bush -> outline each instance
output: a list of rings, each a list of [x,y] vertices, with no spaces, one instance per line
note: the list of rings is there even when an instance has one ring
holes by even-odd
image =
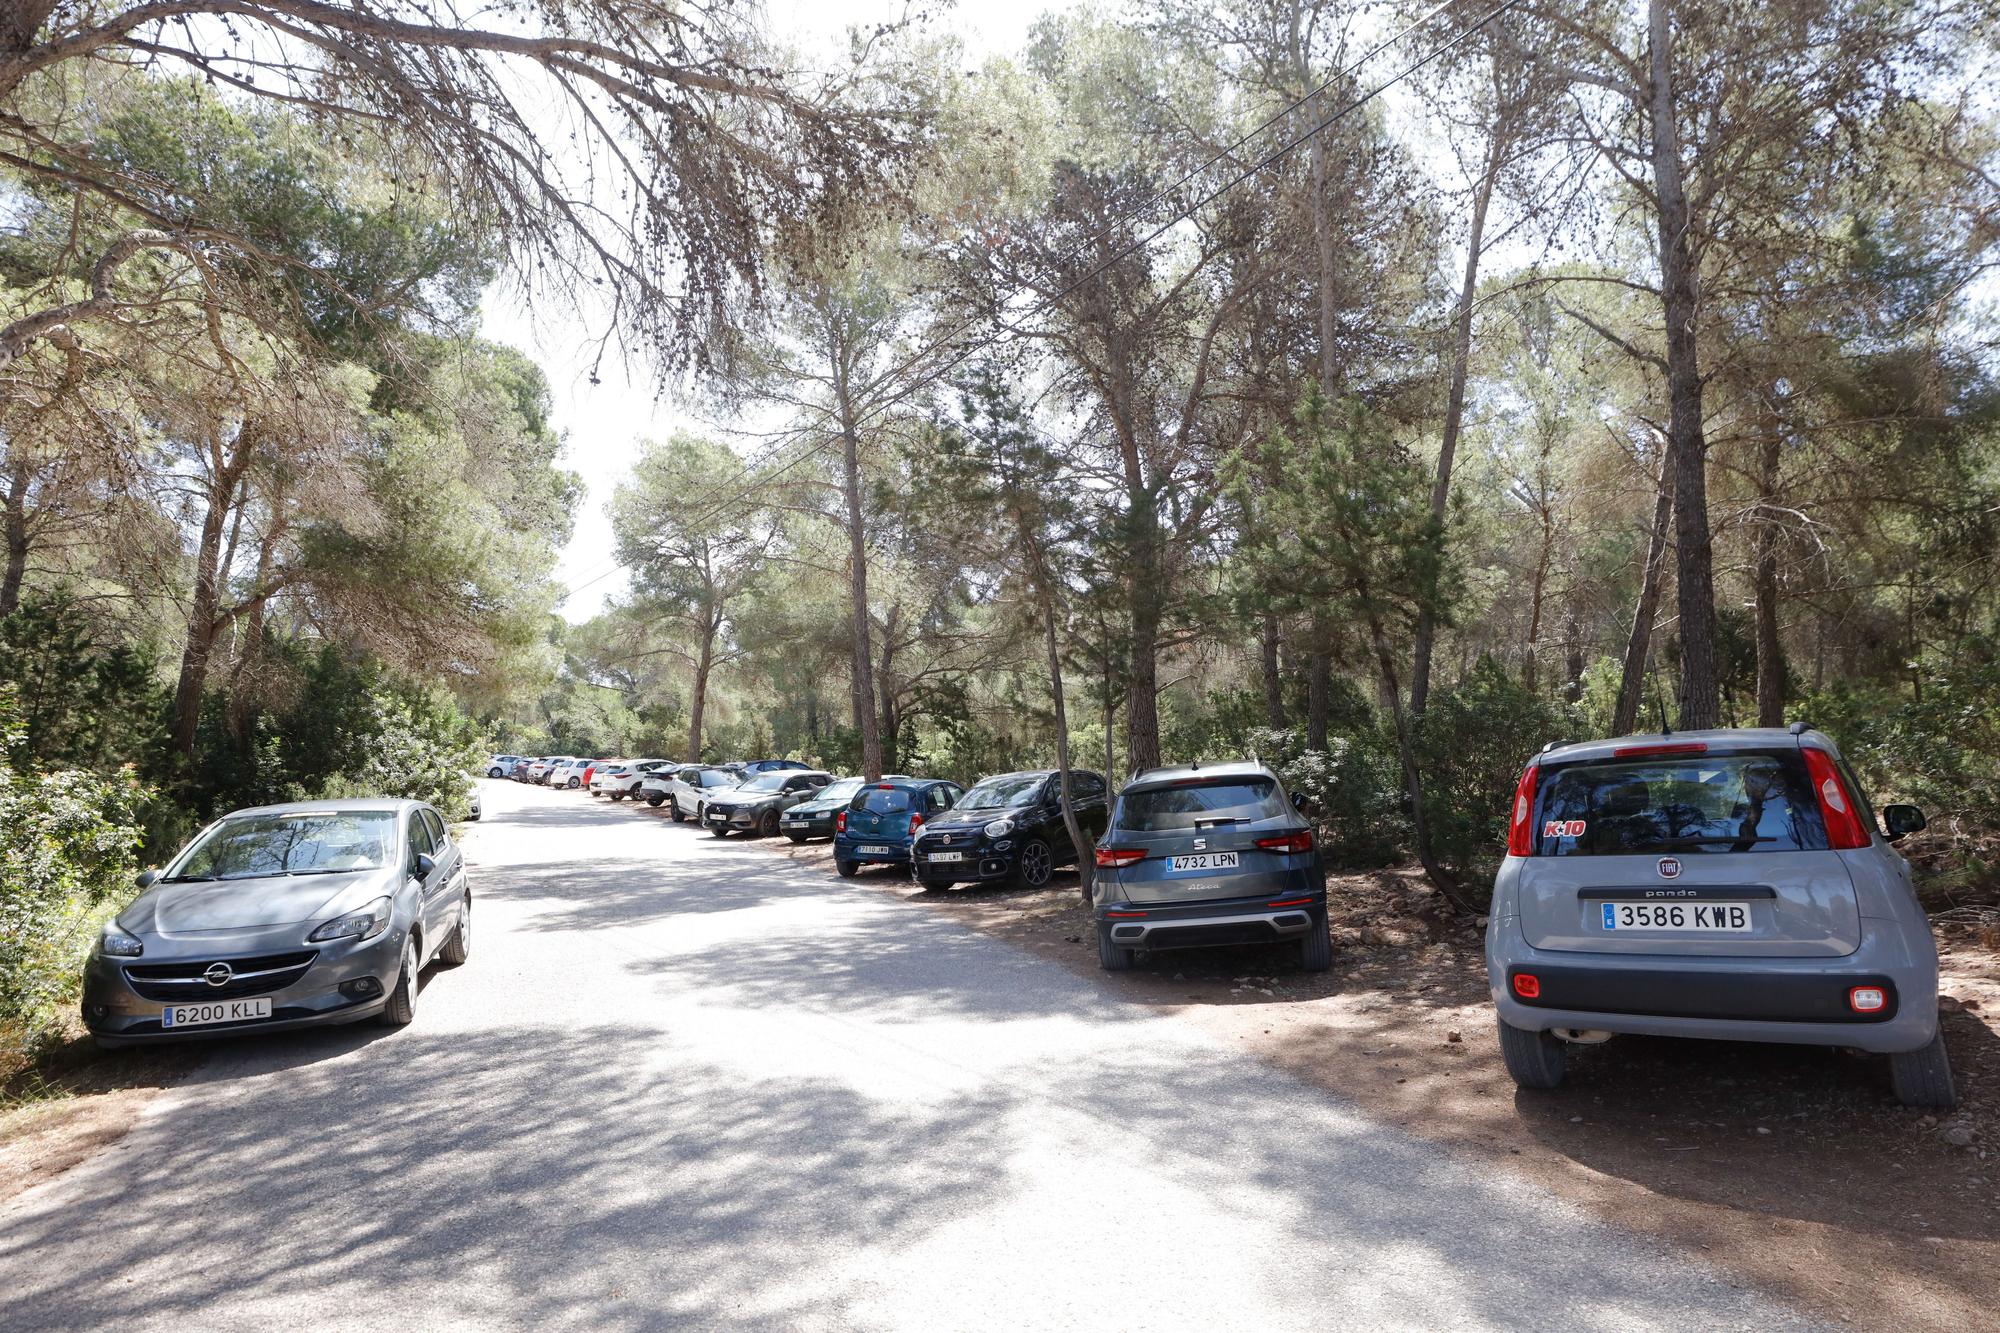
[[[1444,868],[1457,876],[1476,903],[1488,901],[1493,877],[1505,852],[1509,810],[1525,762],[1550,741],[1579,738],[1585,734],[1575,710],[1559,705],[1518,683],[1491,657],[1482,657],[1463,680],[1431,697],[1415,741],[1424,776],[1424,809],[1434,855]]]
[[[12,687],[0,687],[0,844],[0,1075],[16,1069],[62,1028],[65,1013],[77,1000],[81,967],[94,933],[118,899],[131,891],[140,837],[136,813],[146,794],[128,769],[108,777],[76,770],[41,773],[15,767],[26,760],[26,734]]]
[[[1256,729],[1249,733],[1251,748],[1278,773],[1290,793],[1314,800],[1323,858],[1330,867],[1344,869],[1379,867],[1397,861],[1411,834],[1403,799],[1400,768],[1393,741],[1376,728],[1359,728],[1349,735],[1330,737],[1327,751],[1306,749],[1303,729]]]
[[[364,758],[356,770],[330,781],[321,796],[341,794],[400,797],[428,802],[451,821],[463,820],[470,811],[471,774],[484,766],[484,734],[455,708],[428,695],[401,696],[379,691],[374,697],[368,734],[360,745]]]

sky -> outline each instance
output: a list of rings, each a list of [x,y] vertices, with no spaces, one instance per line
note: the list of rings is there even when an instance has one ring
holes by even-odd
[[[605,508],[618,484],[628,475],[639,442],[703,424],[662,391],[651,371],[642,364],[620,365],[608,356],[595,385],[590,382],[599,322],[586,313],[527,307],[503,282],[490,292],[480,312],[483,336],[522,349],[541,365],[551,384],[554,424],[566,439],[564,465],[580,475],[586,488],[571,541],[562,553],[555,576],[569,591],[561,611],[573,623],[588,620],[628,587],[627,576],[614,560]],[[1036,15],[1065,7],[1074,0],[1014,3],[1003,0],[960,0],[950,7],[929,6],[931,30],[955,33],[964,41],[969,62],[1018,48]],[[898,20],[909,6],[902,0],[768,0],[766,10],[773,33],[804,51],[840,39],[849,27]]]

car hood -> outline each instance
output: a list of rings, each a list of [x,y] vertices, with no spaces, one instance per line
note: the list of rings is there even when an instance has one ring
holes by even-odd
[[[725,801],[735,804],[753,804],[776,799],[781,793],[770,791],[749,791],[739,787],[730,787],[709,791],[705,798],[710,802]]]
[[[1017,818],[1025,812],[1026,807],[991,807],[974,809],[954,809],[938,814],[925,822],[925,829],[977,829],[1000,818]]]
[[[156,883],[118,915],[118,924],[129,933],[166,936],[318,922],[354,909],[391,891],[394,883],[393,867],[351,872],[206,881]]]

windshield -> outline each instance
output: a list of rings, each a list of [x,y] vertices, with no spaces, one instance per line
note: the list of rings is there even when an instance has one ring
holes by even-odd
[[[836,801],[845,802],[861,789],[864,780],[857,778],[837,780],[822,789],[813,797],[817,801]]]
[[[788,779],[788,775],[774,772],[760,775],[743,782],[740,789],[749,792],[772,792],[781,790]]]
[[[1264,820],[1287,814],[1286,807],[1279,795],[1276,783],[1264,777],[1213,782],[1190,782],[1126,792],[1119,801],[1116,828],[1151,832],[1189,829]]]
[[[1802,760],[1793,752],[1736,754],[1563,766],[1544,773],[1538,786],[1535,828],[1539,855],[1580,855],[1824,850],[1828,845],[1824,825]]]
[[[1029,773],[987,778],[976,784],[956,805],[961,809],[991,809],[1016,807],[1030,803],[1041,789],[1044,782],[1044,775]]]
[[[378,869],[390,863],[390,849],[395,841],[395,815],[388,811],[322,811],[235,817],[222,821],[186,851],[165,880],[241,879],[284,874],[307,874]]]

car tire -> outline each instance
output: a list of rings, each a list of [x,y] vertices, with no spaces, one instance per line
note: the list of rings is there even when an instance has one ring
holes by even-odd
[[[566,785],[569,789],[574,790],[579,788],[581,784],[579,778],[572,777],[567,780]]]
[[[493,767],[488,770],[487,775],[489,778],[496,779],[503,777],[504,775],[501,769],[497,767]]]
[[[835,866],[838,875],[843,878],[854,878],[858,873],[860,863],[836,857]]]
[[[1315,919],[1307,934],[1300,940],[1300,960],[1302,969],[1308,972],[1323,973],[1331,970],[1333,958],[1330,936],[1327,925],[1324,921]]]
[[[414,1020],[419,982],[418,957],[414,934],[406,940],[398,976],[380,1016],[381,1024],[396,1027],[406,1026]]]
[[[1892,1089],[1899,1103],[1906,1107],[1950,1110],[1957,1106],[1956,1089],[1941,1029],[1926,1046],[1914,1051],[1891,1054],[1889,1058]]]
[[[1018,852],[1016,879],[1020,886],[1029,889],[1039,889],[1047,886],[1054,873],[1054,861],[1053,852],[1046,840],[1037,837],[1026,840]]]
[[[779,815],[774,809],[766,812],[760,819],[756,828],[756,836],[761,837],[774,837],[779,831]]]
[[[726,838],[730,831],[729,826],[726,824],[711,827],[709,831],[715,838]]]
[[[659,794],[649,794],[645,798],[649,807],[656,808],[666,803],[666,797]],[[677,808],[675,812],[677,818]]]
[[[439,958],[446,966],[455,968],[463,965],[469,960],[472,901],[468,893],[462,900],[460,916],[452,934],[441,948]]]
[[[804,845],[807,841],[806,836],[798,834],[786,834],[788,840],[795,845]]]
[[[1109,972],[1120,972],[1132,969],[1136,960],[1136,951],[1130,948],[1114,944],[1107,931],[1100,929],[1098,935],[1100,968]]]
[[[1565,1044],[1551,1033],[1520,1028],[1498,1019],[1498,1032],[1504,1063],[1518,1087],[1535,1090],[1552,1090],[1562,1085],[1566,1072],[1567,1052]]]

